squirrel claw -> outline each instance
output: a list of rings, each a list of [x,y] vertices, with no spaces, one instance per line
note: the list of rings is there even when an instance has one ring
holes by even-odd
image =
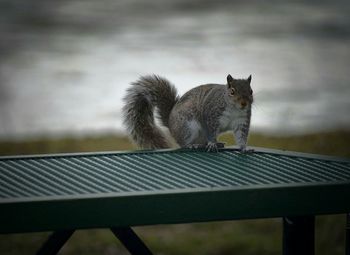
[[[216,142],[208,142],[207,146],[206,147],[207,152],[218,152],[218,146]]]
[[[240,152],[243,153],[253,153],[254,151],[254,149],[247,149],[245,146],[243,147],[244,146],[240,147]]]
[[[224,143],[207,142],[209,143],[205,144],[189,144],[185,146],[185,148],[190,149],[198,150],[199,149],[204,149],[208,152],[218,152],[218,149],[223,148],[224,148]]]

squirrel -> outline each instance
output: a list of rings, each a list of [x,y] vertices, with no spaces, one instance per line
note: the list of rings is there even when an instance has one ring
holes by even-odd
[[[163,125],[168,128],[171,134],[180,147],[185,148],[196,148],[199,146],[204,147],[209,151],[218,151],[218,144],[216,138],[220,133],[231,130],[241,151],[247,151],[246,147],[250,125],[251,113],[251,108],[253,101],[253,92],[251,88],[251,75],[246,79],[234,79],[229,73],[226,84],[207,84],[198,86],[190,90],[181,97],[177,93],[176,87],[166,79],[156,75],[142,76],[127,89],[126,95],[123,99],[125,103],[123,110],[124,123],[133,141],[142,148],[158,149],[159,148],[169,148],[170,146],[162,131],[155,123],[155,114]]]

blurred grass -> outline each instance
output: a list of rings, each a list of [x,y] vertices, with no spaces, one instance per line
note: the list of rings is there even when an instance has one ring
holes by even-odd
[[[0,155],[8,155],[31,154],[59,153],[80,152],[104,151],[125,150],[129,150],[134,148],[132,144],[129,141],[127,137],[108,135],[104,136],[90,137],[84,137],[76,138],[72,137],[62,138],[54,138],[50,139],[48,138],[34,139],[22,141],[0,141]]]
[[[134,228],[156,254],[169,255],[190,255],[194,254],[211,255],[227,255],[232,254],[251,255],[255,254],[264,255],[281,254],[282,231],[281,224],[281,219],[260,219],[258,220],[249,220],[157,226],[140,227]],[[92,137],[49,139],[41,139],[26,141],[0,141],[0,155],[57,153],[99,151],[130,150],[135,148],[126,138],[112,135],[106,135],[99,137]],[[249,141],[249,145],[254,146],[346,157],[350,157],[350,131],[334,131],[307,135],[282,137],[260,134],[252,134]],[[99,254],[129,254],[114,237],[112,233],[106,230],[82,230],[76,232],[59,254],[84,254],[88,255]],[[316,225],[316,254],[324,255],[333,254],[344,254],[345,230],[345,219],[344,215],[317,216]],[[0,235],[0,254],[18,255],[23,254],[34,254],[50,233],[31,233],[29,234],[22,234]],[[224,134],[219,139],[229,145],[234,144],[231,134]]]

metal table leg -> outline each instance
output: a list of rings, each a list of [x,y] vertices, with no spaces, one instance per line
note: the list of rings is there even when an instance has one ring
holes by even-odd
[[[314,245],[315,243],[315,216],[299,216],[295,217],[283,217],[283,255],[314,255],[315,251]]]
[[[347,213],[346,216],[346,229],[345,246],[345,253],[346,255],[350,255],[350,213]]]

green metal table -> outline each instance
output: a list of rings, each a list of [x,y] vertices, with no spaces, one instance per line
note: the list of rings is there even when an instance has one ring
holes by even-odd
[[[241,153],[235,148],[226,148],[213,153],[197,150],[173,150],[95,153],[0,157],[0,234],[46,231],[56,231],[37,254],[55,254],[76,229],[101,228],[111,228],[113,232],[133,254],[152,254],[131,229],[134,226],[261,218],[284,217],[284,254],[314,254],[314,216],[324,214],[349,213],[350,209],[350,160],[330,157],[256,148],[253,153]]]

